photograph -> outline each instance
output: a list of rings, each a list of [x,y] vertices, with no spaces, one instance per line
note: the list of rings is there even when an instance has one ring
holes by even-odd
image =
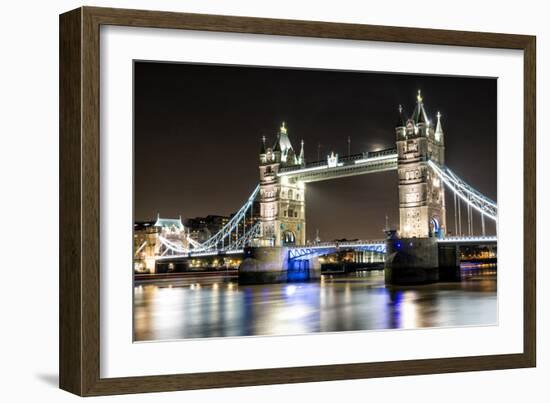
[[[255,336],[281,336],[335,332],[370,331],[498,325],[497,264],[497,78],[380,72],[188,63],[147,60],[133,60],[133,263],[127,262],[133,273],[133,342]]]

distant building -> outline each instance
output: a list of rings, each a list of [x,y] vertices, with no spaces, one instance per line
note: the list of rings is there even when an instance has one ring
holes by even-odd
[[[185,220],[185,226],[188,230],[189,236],[192,240],[201,243],[203,243],[219,232],[235,217],[236,213],[232,213],[230,216],[214,215],[209,215],[205,217],[199,217],[189,218]],[[237,228],[233,228],[233,231],[231,235],[232,242],[237,240],[243,233],[250,230],[255,223],[259,220],[259,216],[260,206],[259,202],[254,202],[252,214],[247,214],[244,220],[239,221]]]
[[[155,269],[155,256],[158,255],[161,243],[158,236],[160,232],[160,228],[156,227],[154,221],[139,221],[134,223],[133,239],[134,263],[134,272],[148,272],[153,273]]]
[[[190,238],[199,243],[203,243],[220,230],[227,224],[230,218],[226,216],[216,215],[207,215],[209,216],[190,218],[185,220],[185,225],[188,229]]]
[[[226,216],[216,215],[208,215],[205,219],[206,228],[207,228],[211,235],[213,235],[220,231],[228,222],[230,218]]]
[[[154,226],[159,229],[162,236],[167,239],[172,240],[175,242],[180,243],[180,241],[185,248],[184,242],[186,237],[186,231],[180,216],[178,219],[174,219],[162,218],[158,215],[156,220]]]
[[[182,222],[181,218],[175,219],[162,218],[158,215],[156,221],[138,221],[134,223],[134,233],[133,237],[134,243],[134,271],[144,273],[154,273],[156,257],[164,254],[173,252],[161,240],[161,238],[167,240],[172,247],[180,249],[188,249],[188,232]]]

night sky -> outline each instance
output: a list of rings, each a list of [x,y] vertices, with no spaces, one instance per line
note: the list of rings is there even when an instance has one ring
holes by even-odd
[[[331,150],[347,156],[347,138],[351,137],[351,154],[394,147],[398,105],[402,104],[408,117],[413,112],[418,88],[422,91],[425,109],[433,122],[437,111],[441,112],[446,145],[446,165],[475,188],[496,201],[497,183],[497,79],[291,69],[145,62],[134,62],[134,149],[134,214],[136,220],[153,220],[156,216],[189,218],[210,215],[229,215],[240,207],[259,181],[258,156],[262,135],[267,136],[269,145],[273,143],[281,122],[285,121],[294,149],[299,152],[300,140],[304,138],[306,162],[317,161],[319,143],[322,160]],[[398,200],[396,171],[307,184],[306,203],[307,239],[313,239],[317,228],[323,241],[340,238],[381,239],[386,214],[391,225],[398,226]],[[447,191],[447,217],[448,231],[454,232],[453,198]],[[479,228],[479,214],[475,213],[475,229]],[[488,233],[495,233],[494,225],[487,225]]]

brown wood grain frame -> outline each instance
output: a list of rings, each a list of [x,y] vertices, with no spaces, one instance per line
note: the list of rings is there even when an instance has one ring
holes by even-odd
[[[84,396],[304,382],[320,381],[532,367],[536,365],[536,141],[536,40],[534,36],[319,22],[101,8],[83,7],[60,15],[60,313],[60,388]],[[99,115],[100,25],[110,25],[327,38],[524,50],[524,290],[523,354],[513,354],[315,366],[116,378],[100,378],[100,214]]]

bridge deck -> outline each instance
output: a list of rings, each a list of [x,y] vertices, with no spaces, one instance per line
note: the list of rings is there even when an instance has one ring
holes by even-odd
[[[330,165],[327,161],[320,161],[309,164],[304,167],[298,166],[283,168],[277,175],[295,179],[305,183],[358,175],[387,171],[397,169],[397,154],[395,149],[384,150],[384,151],[349,156],[338,160],[334,165]]]
[[[328,242],[315,244],[288,246],[290,259],[299,259],[307,256],[333,253],[339,250],[351,249],[356,250],[370,251],[378,253],[385,253],[386,249],[385,240],[362,240],[358,241],[336,242]],[[444,244],[467,245],[497,245],[497,236],[473,236],[471,237],[449,237],[438,240],[438,243]],[[244,249],[237,249],[233,250],[220,250],[196,252],[191,252],[183,254],[160,256],[156,260],[166,260],[188,258],[194,258],[244,254]]]

